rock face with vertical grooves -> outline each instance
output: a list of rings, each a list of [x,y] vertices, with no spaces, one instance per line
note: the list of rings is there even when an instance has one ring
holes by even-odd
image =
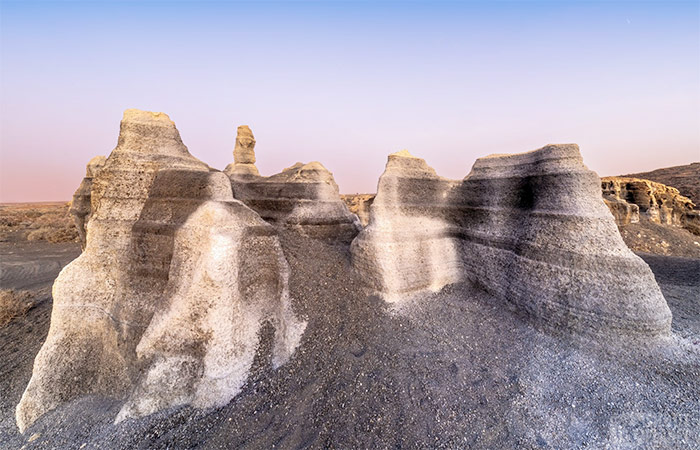
[[[299,341],[304,325],[291,312],[287,290],[287,266],[274,230],[245,205],[233,199],[228,176],[191,157],[172,121],[164,114],[127,109],[122,120],[118,144],[91,183],[92,216],[87,226],[87,243],[81,256],[63,269],[53,286],[54,303],[49,334],[35,361],[31,379],[16,410],[16,419],[22,431],[40,416],[60,404],[86,394],[99,394],[127,400],[117,419],[143,415],[172,405],[189,404],[204,407],[225,404],[236,394],[245,378],[257,344],[257,334],[264,320],[276,326],[274,363],[284,363]]]
[[[625,177],[606,177],[601,180],[604,199],[617,221],[618,225],[624,225],[639,222],[640,218],[654,223],[685,228],[696,235],[700,235],[700,212],[694,209],[695,205],[689,198],[683,196],[676,188],[652,181],[641,179]]]
[[[449,283],[462,280],[471,281],[525,313],[534,321],[552,327],[592,333],[658,335],[670,333],[671,314],[648,266],[625,246],[610,213],[601,198],[599,177],[584,166],[577,145],[551,145],[532,152],[512,155],[495,155],[477,160],[470,174],[460,182],[441,178],[422,160],[402,152],[390,156],[371,210],[370,223],[352,243],[353,263],[374,288],[391,300],[406,298],[406,294],[426,289],[438,289]]]
[[[239,127],[236,148],[243,147],[239,142],[248,142],[252,139],[253,145],[248,145],[246,151],[234,152],[234,163],[229,165],[224,171],[230,177],[235,198],[243,202],[258,213],[264,219],[275,225],[293,228],[310,237],[335,240],[350,243],[361,227],[358,217],[351,213],[341,198],[332,174],[319,161],[305,164],[299,162],[277,174],[266,177],[257,175],[257,169],[253,170],[244,165],[256,160],[253,152],[254,140],[248,127]]]
[[[86,239],[86,226],[91,214],[91,202],[92,180],[102,168],[106,161],[106,156],[96,156],[89,161],[86,168],[86,174],[80,185],[74,194],[69,211],[76,225],[81,243],[82,248],[85,249]]]

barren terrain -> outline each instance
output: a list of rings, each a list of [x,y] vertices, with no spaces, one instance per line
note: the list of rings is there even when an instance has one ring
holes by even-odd
[[[468,285],[453,285],[436,294],[418,299],[394,312],[382,300],[362,293],[362,282],[351,273],[347,249],[287,232],[280,235],[291,269],[290,289],[297,310],[310,322],[300,347],[288,364],[274,371],[269,364],[269,344],[261,347],[252,373],[241,394],[223,408],[208,410],[177,407],[143,418],[112,425],[121,403],[113,399],[90,396],[67,404],[47,414],[21,436],[17,431],[12,413],[31,374],[32,361],[48,330],[51,302],[42,302],[0,330],[2,349],[0,442],[10,448],[233,448],[245,445],[254,448],[286,447],[477,447],[634,447],[648,445],[670,448],[690,447],[700,440],[700,260],[652,255],[641,255],[651,266],[674,315],[674,337],[645,343],[621,342],[615,347],[596,344],[586,339],[536,329],[497,300]],[[44,287],[50,285],[55,261],[62,265],[69,256],[69,247],[45,243],[13,259],[17,264],[47,267]],[[72,245],[73,256],[79,251],[77,244]]]

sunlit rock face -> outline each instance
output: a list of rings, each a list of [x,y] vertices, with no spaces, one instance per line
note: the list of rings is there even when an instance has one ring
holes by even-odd
[[[689,198],[683,196],[676,188],[648,180],[625,177],[606,177],[601,180],[604,200],[610,209],[619,226],[639,222],[640,218],[655,223],[685,228],[694,233],[700,235],[700,214],[694,209],[695,205]]]
[[[463,181],[453,181],[438,177],[422,160],[405,154],[392,154],[380,181],[377,196],[372,206],[369,225],[352,244],[353,263],[378,291],[390,299],[406,298],[406,294],[428,288],[436,289],[456,280],[470,280],[526,314],[531,320],[550,326],[578,331],[651,335],[669,334],[671,314],[648,266],[626,247],[620,236],[613,218],[601,198],[599,177],[584,166],[577,145],[551,145],[532,152],[513,155],[495,155],[477,160],[471,172]]]
[[[363,278],[389,301],[399,301],[412,293],[424,290],[438,290],[447,284],[459,281],[463,276],[462,261],[458,253],[459,248],[453,234],[454,226],[447,220],[445,213],[449,208],[448,194],[455,188],[456,182],[439,176],[423,159],[413,157],[405,150],[389,156],[385,171],[379,181],[377,194],[371,206],[369,224],[352,243],[353,264],[363,274]]]
[[[287,290],[287,266],[273,228],[246,206],[233,199],[229,178],[189,155],[173,122],[164,114],[127,109],[122,120],[118,144],[92,181],[92,216],[87,225],[87,243],[81,256],[63,269],[53,286],[54,302],[49,333],[35,361],[31,380],[16,410],[17,423],[21,431],[50,409],[84,394],[99,394],[127,400],[118,419],[142,415],[170,406],[189,403],[198,406],[216,406],[228,402],[240,388],[252,360],[257,343],[257,333],[263,321],[269,321],[277,328],[274,360],[278,365],[286,360],[298,342],[304,326],[291,312]],[[177,383],[169,378],[177,374]]]
[[[243,202],[258,213],[264,219],[277,226],[293,228],[310,237],[335,240],[349,243],[357,234],[362,225],[356,215],[351,213],[341,198],[332,174],[320,162],[297,163],[277,174],[265,177],[257,175],[257,170],[249,167],[255,160],[253,149],[255,141],[248,127],[239,127],[236,148],[246,147],[247,151],[234,151],[234,163],[229,165],[224,171],[230,177],[235,198]]]
[[[234,150],[234,163],[227,166],[224,172],[229,175],[244,176],[259,176],[259,172],[255,164],[256,160],[254,150],[256,141],[252,132],[247,125],[238,126],[236,140]]]
[[[92,211],[91,202],[92,180],[105,164],[106,160],[106,156],[96,156],[89,161],[86,168],[86,174],[78,188],[74,194],[69,211],[76,225],[83,250],[86,244],[86,233],[87,235],[86,225],[89,220]]]

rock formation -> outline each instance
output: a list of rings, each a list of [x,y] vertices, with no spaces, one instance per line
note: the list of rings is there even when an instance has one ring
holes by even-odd
[[[606,177],[602,179],[603,198],[613,214],[619,226],[639,222],[640,218],[654,223],[686,228],[695,234],[700,235],[700,212],[694,209],[695,205],[689,198],[682,196],[676,188],[648,180],[623,177]]]
[[[390,155],[385,172],[380,178],[377,195],[371,208],[370,223],[352,243],[353,264],[376,290],[394,302],[410,293],[428,289],[436,290],[449,283],[464,280],[473,282],[526,314],[534,321],[548,326],[598,334],[626,334],[657,335],[670,333],[671,314],[648,266],[625,246],[609,211],[601,199],[599,177],[584,166],[577,145],[550,145],[536,151],[513,155],[494,155],[477,160],[470,174],[459,182],[440,177],[423,160],[402,152]]]
[[[91,213],[91,202],[92,180],[102,168],[106,161],[106,156],[96,156],[89,161],[86,168],[86,174],[78,188],[74,194],[69,211],[75,223],[83,249],[85,248],[86,240],[86,224],[90,217]]]
[[[348,194],[346,195],[341,195],[342,200],[345,202],[350,212],[357,215],[363,227],[369,223],[370,208],[376,194]]]
[[[256,141],[250,128],[246,125],[238,126],[236,140],[233,154],[234,156],[234,163],[226,167],[225,172],[230,175],[245,176],[249,175],[256,176],[260,175],[258,170],[255,164],[256,160],[254,150]]]
[[[35,361],[31,379],[15,413],[20,430],[24,430],[40,416],[60,404],[85,394],[98,394],[127,400],[117,419],[143,415],[172,405],[190,404],[202,407],[224,405],[235,395],[245,379],[257,345],[257,333],[265,320],[276,327],[273,361],[277,366],[285,361],[299,342],[304,325],[293,316],[287,292],[287,266],[274,230],[245,205],[233,199],[229,178],[190,155],[172,121],[165,114],[127,110],[121,123],[118,145],[92,180],[92,217],[88,223],[85,251],[62,271],[53,286],[54,303],[49,334]]]
[[[626,178],[633,178],[649,180],[653,181],[677,188],[682,195],[688,198],[697,205],[700,205],[700,162],[695,162],[687,165],[676,166],[658,169],[652,171],[632,174],[622,175],[619,177]]]
[[[307,164],[297,163],[278,174],[266,177],[258,175],[257,170],[251,161],[255,161],[253,150],[255,141],[249,127],[239,127],[234,154],[234,163],[227,166],[224,172],[230,177],[235,197],[257,212],[264,219],[275,225],[296,229],[311,237],[337,240],[349,243],[357,234],[361,227],[358,217],[351,213],[340,197],[339,191],[332,174],[320,162],[312,162]]]

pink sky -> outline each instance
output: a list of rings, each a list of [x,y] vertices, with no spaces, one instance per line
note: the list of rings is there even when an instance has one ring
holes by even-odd
[[[291,4],[187,3],[20,3],[2,4],[0,35],[0,202],[69,200],[82,178],[87,160],[98,154],[107,155],[115,147],[123,109],[132,108],[167,112],[174,121],[191,153],[219,170],[231,161],[237,125],[250,124],[258,143],[256,149],[259,171],[268,176],[296,162],[318,160],[333,172],[342,193],[373,192],[389,153],[403,149],[426,159],[443,177],[464,178],[476,158],[490,154],[528,151],[550,143],[579,143],[587,166],[605,176],[700,161],[700,11],[697,2],[651,3],[437,3],[295,3]]]

